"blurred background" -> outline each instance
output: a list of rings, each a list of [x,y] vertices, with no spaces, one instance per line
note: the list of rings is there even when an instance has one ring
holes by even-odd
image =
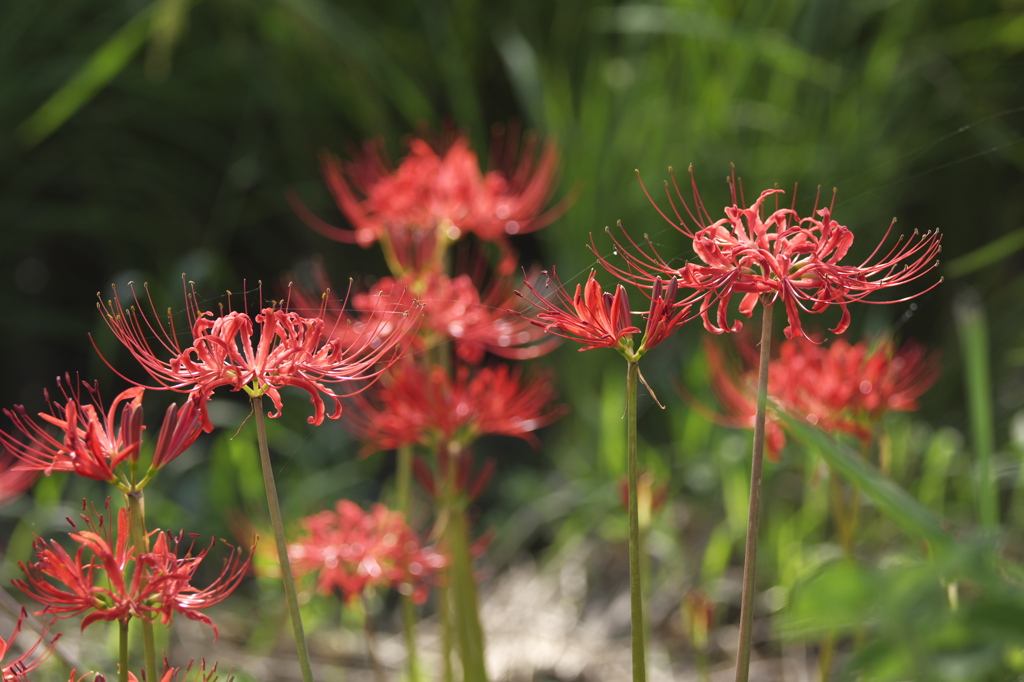
[[[514,242],[525,263],[556,264],[564,281],[575,284],[595,265],[588,239],[608,249],[603,229],[619,220],[635,235],[648,233],[663,253],[685,248],[682,238],[656,214],[637,181],[636,169],[657,198],[671,165],[682,179],[691,163],[711,213],[730,200],[725,179],[733,163],[751,198],[764,187],[799,188],[798,207],[809,211],[816,188],[838,189],[834,216],[856,233],[851,262],[867,258],[896,215],[898,233],[939,229],[945,234],[941,286],[910,304],[854,307],[850,341],[881,332],[918,340],[942,353],[943,373],[917,413],[886,422],[897,460],[896,481],[914,492],[931,456],[942,458],[942,488],[921,502],[969,529],[976,520],[972,433],[988,429],[996,459],[1005,545],[1020,537],[1022,515],[1013,497],[1024,433],[1024,4],[1016,0],[626,2],[467,0],[268,0],[68,0],[58,3],[8,0],[0,4],[0,277],[3,292],[1,405],[43,409],[42,390],[67,371],[102,380],[108,398],[124,386],[97,357],[88,333],[113,365],[133,366],[97,315],[94,296],[115,284],[148,281],[158,309],[182,309],[182,272],[212,306],[260,280],[271,292],[321,259],[336,282],[370,280],[387,272],[378,251],[330,242],[297,220],[285,198],[292,191],[327,222],[345,224],[318,175],[318,154],[325,149],[349,158],[366,139],[380,139],[395,160],[405,154],[410,134],[463,130],[484,160],[494,126],[519,126],[557,144],[562,162],[555,198],[570,197],[569,209],[552,226]],[[480,446],[499,457],[499,471],[480,505],[480,527],[496,533],[485,562],[496,577],[512,566],[581,564],[589,582],[575,602],[579,619],[623,590],[625,519],[616,494],[622,460],[621,365],[613,353],[578,353],[567,345],[538,363],[559,367],[559,393],[572,412],[541,434],[543,449],[497,440]],[[641,395],[642,454],[673,500],[652,536],[654,627],[667,646],[659,670],[691,670],[697,649],[714,665],[729,658],[726,644],[694,644],[684,596],[694,590],[713,595],[716,629],[735,622],[742,521],[747,434],[714,426],[687,408],[679,389],[716,410],[700,345],[706,333],[695,323],[644,360],[644,372],[668,411]],[[150,516],[173,526],[232,536],[231,519],[263,516],[254,446],[231,438],[237,426],[203,440],[154,491]],[[272,423],[286,514],[295,517],[329,507],[337,497],[374,501],[393,466],[388,456],[356,460],[356,445],[334,424],[312,431],[299,409]],[[815,468],[798,445],[769,467],[763,588],[792,589],[830,558],[825,521],[805,523],[794,538],[789,515],[808,514],[803,491]],[[4,576],[14,577],[34,532],[60,527],[75,499],[99,493],[80,480],[45,479],[32,495],[2,510],[10,537]],[[981,425],[968,409],[959,319],[981,320],[990,403]],[[959,629],[954,648],[988,672],[1010,665],[1006,648],[976,641]],[[872,561],[909,542],[879,517],[867,555]],[[219,424],[241,424],[248,405],[232,396],[218,399]],[[233,604],[242,615],[277,608],[253,586]],[[233,639],[251,653],[273,648],[247,630]],[[763,657],[785,659],[802,640],[790,645],[765,644]],[[602,679],[581,669],[542,679]],[[828,313],[807,323],[823,330],[838,320]]]

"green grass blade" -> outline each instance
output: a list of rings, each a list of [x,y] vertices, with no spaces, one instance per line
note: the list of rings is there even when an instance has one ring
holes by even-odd
[[[18,127],[18,133],[27,147],[32,147],[48,137],[75,114],[122,71],[147,40],[150,30],[150,7],[146,7],[129,20],[123,27],[105,41],[79,71],[49,98]]]
[[[972,434],[972,443],[976,461],[976,489],[980,524],[988,529],[998,525],[998,495],[993,464],[994,450],[994,435],[992,393],[990,370],[988,328],[983,305],[974,293],[968,291],[958,299],[955,305],[955,316],[962,349]]]
[[[946,544],[951,539],[943,529],[939,518],[852,449],[838,442],[820,429],[792,416],[781,414],[788,431],[803,443],[814,447],[833,470],[843,476],[882,511],[911,535],[925,538],[936,544]]]
[[[1024,228],[1019,228],[977,249],[956,258],[945,264],[945,274],[951,278],[955,278],[976,272],[1012,255],[1024,247]]]

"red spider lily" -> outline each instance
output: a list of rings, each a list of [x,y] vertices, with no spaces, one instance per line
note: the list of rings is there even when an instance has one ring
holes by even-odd
[[[874,424],[888,411],[911,411],[917,409],[917,400],[938,378],[938,355],[928,353],[918,344],[909,342],[898,348],[891,339],[884,338],[872,344],[865,342],[851,344],[838,339],[827,346],[799,337],[780,344],[777,358],[772,360],[773,371],[769,381],[769,397],[777,408],[802,417],[828,431],[846,433],[864,442],[870,441]],[[713,387],[726,408],[743,426],[753,426],[756,352],[749,344],[741,342],[740,349],[751,369],[738,376],[725,367],[721,356],[712,344],[706,344],[708,360],[712,369]],[[784,443],[784,437],[778,425],[769,421],[769,452],[776,456]]]
[[[114,300],[98,304],[108,326],[162,388],[195,394],[199,407],[203,429],[212,431],[205,405],[217,388],[228,385],[233,391],[244,390],[252,396],[268,395],[275,410],[270,417],[280,416],[282,405],[279,389],[291,385],[307,392],[315,410],[308,423],[320,425],[325,417],[338,418],[342,408],[339,396],[327,384],[372,381],[402,354],[418,321],[418,310],[404,301],[404,291],[393,290],[376,298],[367,318],[373,323],[342,343],[336,329],[327,327],[321,317],[305,317],[282,308],[267,307],[252,319],[248,314],[233,311],[216,317],[210,312],[200,312],[195,292],[186,291],[186,309],[191,328],[191,345],[184,348],[179,345],[172,320],[165,328],[159,321],[152,300],[153,321],[137,311],[136,305],[126,311],[114,290]],[[254,324],[261,326],[258,341],[253,345]],[[324,396],[334,405],[330,414],[326,412]],[[155,337],[162,350],[155,350],[149,340]],[[367,387],[365,382],[355,392]]]
[[[199,611],[223,602],[235,590],[248,571],[252,559],[251,555],[243,561],[240,549],[227,545],[230,553],[219,576],[207,588],[199,589],[191,585],[195,572],[215,544],[215,539],[206,548],[194,553],[194,546],[190,543],[183,556],[179,556],[184,534],[173,535],[166,532],[159,533],[151,551],[141,556],[140,561],[148,575],[147,588],[150,595],[143,609],[147,615],[160,616],[161,623],[170,624],[175,613],[179,613],[192,620],[200,622],[212,628],[216,639],[218,630],[209,617]]]
[[[554,290],[555,302],[540,294],[531,283],[525,284],[536,300],[530,302],[541,310],[532,321],[546,331],[585,344],[581,351],[599,348],[614,348],[629,360],[634,361],[663,341],[688,319],[689,306],[686,301],[676,301],[679,284],[674,277],[666,283],[656,277],[653,281],[644,334],[639,345],[634,351],[633,334],[641,334],[641,328],[634,326],[625,288],[617,284],[614,294],[604,292],[591,270],[585,285],[577,285],[574,295],[570,297],[552,268],[547,285]]]
[[[446,558],[432,548],[422,546],[418,537],[408,526],[402,513],[390,510],[382,504],[376,504],[370,512],[366,512],[349,500],[339,500],[334,511],[321,512],[301,520],[305,536],[289,546],[289,555],[294,569],[300,574],[317,573],[318,590],[327,595],[336,589],[340,590],[346,602],[350,603],[368,589],[397,589],[412,596],[418,604],[426,599],[428,581],[448,564]]]
[[[423,139],[412,139],[409,153],[393,171],[378,144],[370,142],[365,145],[362,156],[353,162],[343,162],[329,154],[322,155],[322,173],[338,206],[354,227],[354,231],[334,227],[317,218],[296,200],[292,201],[294,208],[309,225],[329,238],[366,247],[377,241],[395,242],[405,240],[417,245],[411,250],[414,254],[425,245],[429,252],[433,247],[430,241],[454,241],[464,234],[473,233],[484,240],[502,242],[508,235],[523,234],[543,227],[557,216],[542,211],[549,198],[557,164],[557,152],[552,144],[546,144],[537,156],[535,139],[529,138],[521,154],[508,154],[509,158],[519,157],[506,171],[494,170],[482,174],[477,158],[464,137],[459,136],[443,150],[437,150]],[[403,269],[421,269],[422,263],[402,263]],[[432,252],[426,263],[435,264],[440,261]],[[400,258],[403,250],[393,249]]]
[[[109,410],[105,408],[97,383],[72,382],[69,375],[63,384],[58,377],[58,385],[64,396],[63,404],[52,400],[45,394],[50,406],[50,413],[39,413],[40,423],[30,418],[23,406],[3,410],[27,440],[25,442],[0,430],[0,439],[22,462],[22,468],[45,472],[48,476],[54,471],[69,471],[90,479],[132,485],[127,476],[118,477],[117,469],[124,462],[136,463],[139,457],[143,427],[143,387],[134,387],[120,393],[111,404]],[[150,470],[159,469],[189,448],[201,432],[197,406],[191,398],[182,406],[172,405],[167,408]],[[52,434],[47,427],[57,427],[57,435]]]
[[[181,538],[157,531],[152,551],[139,553],[130,541],[130,524],[127,509],[120,509],[115,531],[94,508],[91,514],[81,514],[86,529],[69,535],[79,546],[73,557],[54,541],[35,540],[36,560],[30,564],[18,563],[27,580],[15,580],[14,584],[27,595],[45,606],[39,614],[53,614],[62,619],[85,613],[81,629],[99,620],[124,620],[134,617],[170,623],[174,612],[211,626],[216,636],[217,630],[208,617],[197,611],[221,602],[235,589],[248,569],[250,558],[242,562],[239,551],[233,549],[219,577],[208,588],[201,590],[190,585],[191,578],[210,548],[193,555],[191,546],[182,558],[177,555]]]
[[[432,272],[408,273],[397,278],[384,277],[366,292],[352,295],[352,309],[357,310],[373,310],[375,298],[397,289],[405,292],[405,304],[418,304],[422,310],[420,332],[412,344],[412,352],[421,351],[448,340],[452,339],[458,358],[477,365],[487,353],[508,359],[521,360],[536,358],[552,350],[558,344],[520,316],[516,310],[522,303],[514,296],[509,276],[494,276],[485,282],[485,260],[480,258],[469,265],[472,272],[454,277]],[[349,337],[364,333],[365,324],[352,316],[341,306],[328,301],[323,312],[325,323],[344,344]],[[330,289],[329,281],[322,267],[317,265],[313,268],[316,285],[322,289]],[[298,307],[314,307],[313,298],[297,289],[293,294]],[[386,321],[381,327],[384,333],[391,331]]]
[[[416,444],[434,447],[452,444],[463,446],[484,435],[504,435],[518,437],[536,445],[534,431],[553,422],[564,413],[563,409],[551,406],[555,394],[548,375],[539,373],[524,377],[521,370],[502,365],[471,370],[465,366],[458,367],[453,377],[441,366],[424,367],[408,361],[395,366],[374,392],[372,399],[360,396],[357,409],[351,411],[350,424],[365,443],[364,453]]]
[[[40,649],[52,622],[45,627],[36,642],[26,649],[12,661],[3,662],[11,646],[17,639],[27,615],[26,609],[22,608],[10,637],[6,640],[0,637],[0,660],[3,664],[0,670],[0,678],[5,682],[28,682],[27,674],[40,666],[52,653],[61,634],[56,635]]]
[[[864,300],[877,291],[913,281],[937,266],[936,258],[941,249],[941,236],[937,231],[900,239],[885,253],[883,247],[895,222],[890,226],[885,238],[868,258],[859,265],[840,265],[853,242],[853,233],[832,218],[832,206],[818,209],[817,200],[811,217],[801,218],[794,209],[778,208],[765,218],[762,214],[765,201],[782,190],[765,190],[749,209],[737,205],[737,183],[734,175],[730,181],[733,205],[725,208],[726,217],[713,222],[700,197],[690,171],[694,208],[690,208],[672,177],[679,206],[665,185],[675,221],[659,209],[661,216],[694,242],[692,247],[701,262],[675,266],[663,258],[648,238],[645,247],[636,243],[623,229],[621,241],[613,236],[617,252],[626,260],[625,270],[598,256],[604,266],[619,277],[652,287],[657,277],[677,277],[681,285],[704,292],[700,312],[707,329],[715,334],[741,329],[739,320],[730,323],[728,309],[734,294],[741,294],[739,312],[750,317],[760,296],[769,301],[782,300],[790,325],[784,330],[787,338],[805,334],[800,319],[800,312],[818,313],[835,304],[842,310],[841,319],[832,332],[843,333],[851,321],[847,307],[850,302],[889,303],[905,301],[927,292],[939,282],[911,296],[888,301]],[[717,301],[716,323],[711,321],[710,311]]]
[[[201,660],[200,667],[194,667],[194,660],[190,662],[183,672],[180,667],[171,667],[165,657],[163,664],[163,673],[157,682],[216,682],[219,678],[217,662],[208,671],[205,659]],[[92,682],[106,682],[106,677],[98,673],[89,673],[81,677],[76,677],[76,672],[72,671],[68,682],[84,682],[89,675],[93,675]],[[132,672],[128,671],[127,675],[130,682],[139,682],[139,678]],[[225,682],[230,682],[235,678],[230,675]]]
[[[218,664],[214,663],[212,667],[208,669],[205,659],[201,660],[200,667],[194,667],[194,661],[190,661],[184,670],[179,667],[171,667],[165,658],[164,665],[164,672],[157,682],[215,682],[219,679]],[[139,682],[138,678],[129,670],[128,677],[130,682]],[[229,675],[225,682],[230,682],[234,679],[234,675]],[[101,676],[95,682],[104,682]]]
[[[422,292],[419,299],[423,306],[423,321],[417,349],[428,348],[447,340],[453,340],[457,356],[464,361],[476,364],[482,361],[486,352],[508,359],[522,360],[538,357],[554,348],[554,341],[510,309],[518,308],[519,300],[513,297],[512,289],[502,277],[497,279],[481,293],[470,275],[465,274],[452,278],[442,274],[428,274],[417,277],[405,277],[397,281],[387,278],[380,281],[373,291],[399,286],[408,287]],[[373,294],[364,294],[353,297],[356,307],[364,305],[364,298]]]

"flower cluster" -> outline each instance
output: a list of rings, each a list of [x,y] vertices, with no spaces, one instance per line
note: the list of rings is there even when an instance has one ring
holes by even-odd
[[[426,367],[410,362],[399,363],[370,396],[359,396],[358,407],[350,412],[349,423],[365,443],[364,452],[394,449],[407,445],[422,445],[437,449],[453,445],[465,446],[482,435],[504,435],[522,438],[535,444],[534,431],[554,421],[563,414],[563,410],[551,405],[554,395],[549,376],[541,372],[525,376],[520,369],[502,365],[474,369],[459,365],[453,376],[439,366]]]
[[[818,313],[835,304],[841,311],[841,319],[832,331],[840,334],[849,327],[849,302],[890,303],[907,300],[933,288],[938,282],[910,296],[893,300],[865,300],[873,293],[914,281],[937,266],[936,258],[941,249],[941,236],[937,231],[898,240],[887,251],[884,247],[895,221],[878,247],[859,265],[841,264],[854,242],[853,232],[833,219],[831,205],[819,209],[816,201],[811,217],[802,217],[792,208],[778,207],[779,189],[765,190],[750,207],[740,207],[737,198],[739,184],[733,175],[730,182],[733,205],[725,208],[725,217],[712,221],[699,195],[691,170],[693,206],[688,205],[673,177],[674,197],[665,184],[674,219],[658,209],[662,217],[690,240],[699,262],[675,263],[662,257],[650,239],[642,246],[621,229],[621,237],[613,237],[617,252],[625,260],[625,269],[598,255],[603,266],[622,278],[652,289],[659,278],[674,277],[685,287],[701,293],[700,314],[707,329],[714,333],[740,330],[741,322],[729,320],[729,308],[734,295],[740,295],[739,312],[750,317],[760,296],[767,302],[782,301],[789,323],[785,331],[786,337],[805,336],[800,313]],[[774,198],[776,208],[765,216],[766,206]],[[714,322],[710,311],[717,305]]]
[[[520,154],[505,154],[498,162],[506,167],[482,173],[476,156],[465,137],[459,136],[441,150],[422,139],[413,139],[409,145],[410,152],[393,171],[377,143],[367,143],[361,157],[346,163],[327,153],[322,158],[322,173],[335,201],[354,229],[348,230],[334,227],[317,218],[295,199],[292,206],[309,225],[330,238],[367,247],[380,241],[396,275],[408,270],[437,269],[447,244],[467,234],[504,245],[508,236],[531,232],[548,224],[554,217],[544,213],[557,165],[557,152],[552,144],[545,145],[538,156],[534,140],[530,139]],[[507,148],[513,147],[514,137],[510,137]]]
[[[341,592],[346,602],[351,602],[369,589],[396,589],[412,596],[419,604],[426,599],[428,581],[448,564],[445,557],[429,547],[423,547],[415,533],[406,524],[404,515],[377,503],[369,513],[351,501],[339,500],[334,511],[319,512],[302,520],[304,535],[289,546],[289,557],[298,573],[316,573],[318,589],[322,594],[329,594],[336,589]]]
[[[81,515],[84,526],[69,535],[79,546],[72,556],[58,543],[37,538],[34,544],[35,561],[18,564],[27,577],[13,583],[26,594],[45,606],[39,613],[67,618],[83,614],[82,629],[99,620],[113,621],[133,618],[170,623],[175,613],[211,626],[216,636],[217,628],[201,610],[222,602],[238,585],[248,570],[251,558],[243,560],[240,551],[229,546],[230,553],[219,576],[206,588],[200,589],[191,585],[194,574],[213,546],[196,551],[191,543],[183,547],[183,534],[173,535],[168,532],[154,531],[151,550],[138,549],[132,542],[128,509],[122,509],[117,513],[116,528],[94,509]]]
[[[863,441],[870,440],[874,426],[887,411],[911,411],[918,408],[918,399],[937,379],[939,371],[938,357],[912,341],[899,346],[890,338],[854,344],[838,339],[827,345],[799,337],[780,343],[769,379],[769,399],[773,408],[798,416],[831,432],[844,433]],[[756,364],[757,350],[742,337],[738,347],[748,369],[738,374],[729,367],[717,347],[709,343],[705,347],[715,392],[736,426],[752,427],[755,411]],[[783,431],[777,423],[769,420],[766,432],[769,456],[777,457],[785,442]]]
[[[282,407],[280,388],[294,386],[307,392],[315,410],[308,423],[321,424],[325,416],[333,419],[341,415],[340,395],[328,386],[352,381],[364,387],[402,354],[418,321],[418,309],[406,303],[403,291],[394,288],[386,295],[377,296],[367,317],[375,321],[358,334],[343,336],[327,326],[322,316],[304,317],[283,307],[265,307],[254,317],[236,310],[216,316],[210,311],[201,311],[195,293],[186,287],[185,298],[191,330],[191,344],[183,348],[178,342],[172,319],[163,327],[151,300],[152,320],[141,314],[138,299],[132,286],[136,305],[125,309],[115,289],[113,300],[98,305],[110,329],[162,388],[189,393],[197,400],[204,430],[212,431],[205,404],[219,386],[227,386],[234,391],[244,390],[251,396],[267,395],[276,410],[270,416],[280,416]],[[261,330],[254,346],[253,338],[256,325]],[[325,398],[333,405],[330,413],[326,413]],[[155,349],[150,339],[155,337],[161,349]]]

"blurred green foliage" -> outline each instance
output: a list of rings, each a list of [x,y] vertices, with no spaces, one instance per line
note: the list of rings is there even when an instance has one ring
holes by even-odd
[[[284,199],[293,190],[325,220],[341,222],[316,172],[319,150],[348,153],[375,136],[398,158],[409,133],[462,128],[482,151],[494,125],[520,124],[558,142],[563,159],[558,196],[573,196],[571,207],[552,227],[516,242],[526,260],[557,265],[566,283],[578,281],[596,263],[586,244],[609,250],[602,228],[620,219],[633,234],[647,233],[663,253],[685,252],[682,237],[656,215],[636,180],[634,168],[664,209],[661,184],[671,165],[682,182],[691,162],[709,208],[727,203],[725,176],[734,162],[750,198],[764,187],[800,185],[798,206],[809,209],[816,186],[837,187],[836,217],[858,235],[850,258],[866,257],[897,215],[897,231],[942,229],[948,282],[911,304],[855,308],[852,337],[881,331],[915,336],[944,352],[946,373],[915,420],[888,423],[898,467],[890,480],[822,440],[810,454],[793,444],[768,471],[761,585],[799,589],[785,629],[793,638],[857,626],[861,605],[886,599],[870,620],[876,637],[850,664],[886,679],[904,677],[935,652],[984,676],[1020,668],[1019,621],[992,607],[1019,608],[1019,580],[971,543],[930,563],[916,546],[894,567],[832,562],[819,456],[858,483],[877,510],[866,532],[876,548],[909,542],[884,516],[934,535],[937,515],[969,534],[996,511],[1005,537],[1019,541],[1024,523],[1017,487],[1024,439],[1013,435],[1024,402],[1024,284],[1020,253],[1024,213],[1024,7],[1015,0],[864,2],[791,0],[769,3],[698,0],[651,2],[416,0],[384,3],[361,0],[152,0],[0,3],[0,259],[6,312],[0,319],[5,375],[1,402],[42,409],[41,390],[66,370],[101,379],[111,397],[120,385],[89,345],[88,330],[108,361],[132,377],[135,363],[113,341],[93,308],[93,292],[149,280],[158,311],[168,306],[183,320],[179,276],[185,271],[211,307],[260,279],[269,293],[322,257],[336,281],[384,274],[378,254],[330,242],[300,224]],[[641,395],[642,456],[671,486],[672,511],[656,521],[654,585],[698,585],[713,591],[736,561],[746,504],[746,439],[711,424],[677,397],[680,385],[692,401],[713,405],[698,340],[706,333],[696,324],[645,359],[642,370],[668,411]],[[621,374],[617,356],[557,350],[562,394],[573,413],[546,434],[542,454],[516,443],[487,442],[487,453],[500,456],[499,474],[482,503],[482,523],[498,529],[490,557],[501,564],[521,552],[563,546],[594,533],[595,519],[615,517],[622,469]],[[233,396],[218,399],[221,431],[173,466],[146,499],[164,524],[230,535],[232,512],[261,515],[259,483],[247,431],[232,439],[247,409]],[[325,507],[340,496],[375,500],[394,465],[388,456],[357,461],[354,442],[339,428],[308,429],[300,400],[271,431],[286,514],[293,518]],[[986,389],[993,401],[967,408],[960,356],[981,351],[957,346],[952,302],[967,289],[986,324]],[[969,583],[963,610],[950,612],[936,586],[941,580]],[[973,427],[983,438],[982,488],[964,434]],[[26,556],[29,534],[22,523],[8,546],[9,562]],[[31,515],[34,532],[61,526],[66,510]],[[74,480],[61,485],[69,509],[90,487]],[[610,520],[598,533],[621,541],[622,526]],[[37,489],[37,499],[56,499],[55,479]]]

